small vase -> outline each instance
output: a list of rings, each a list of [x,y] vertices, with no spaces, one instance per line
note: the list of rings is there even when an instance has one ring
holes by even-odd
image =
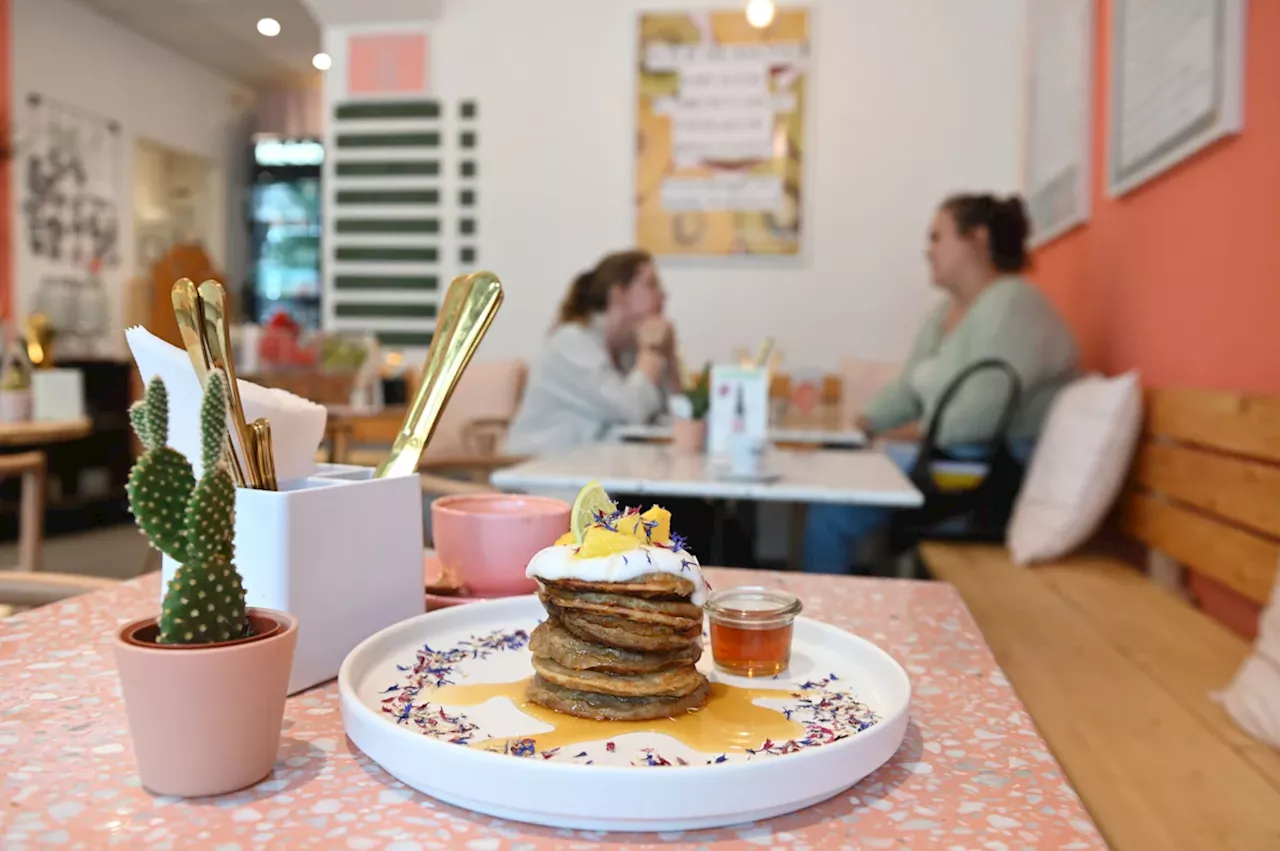
[[[707,428],[706,421],[701,419],[680,419],[672,422],[672,429],[671,440],[673,449],[678,453],[687,454],[699,454],[705,451],[707,436]]]
[[[32,394],[30,388],[20,390],[0,390],[0,423],[20,423],[30,421],[32,414]]]
[[[289,678],[298,632],[296,619],[284,613],[267,609],[250,608],[247,612],[255,634],[245,639],[204,645],[160,645],[154,642],[159,630],[155,616],[125,625],[116,635],[114,651],[142,786],[154,793],[182,797],[218,795],[246,788],[271,774],[278,751]]]

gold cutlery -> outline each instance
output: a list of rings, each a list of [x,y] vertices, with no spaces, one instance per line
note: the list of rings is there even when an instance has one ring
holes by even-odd
[[[500,280],[492,272],[477,272],[453,279],[446,293],[423,369],[422,381],[389,455],[375,471],[374,478],[410,475],[416,473],[420,458],[459,379],[489,327],[504,297]]]
[[[227,398],[231,416],[231,425],[246,458],[246,476],[249,487],[262,489],[262,475],[249,444],[249,432],[238,388],[233,359],[225,291],[219,282],[207,279],[198,288],[199,299],[197,303],[212,368],[221,369],[227,378]]]
[[[205,327],[200,306],[200,299],[194,284],[190,279],[184,278],[176,281],[171,290],[171,298],[177,322],[183,342],[201,387],[205,388],[211,368],[211,359],[205,335]],[[245,487],[247,483],[246,474],[240,463],[230,432],[228,432],[224,449],[226,460],[237,487]]]
[[[278,485],[274,462],[274,452],[270,422],[264,418],[259,418],[249,425],[250,441],[252,445],[251,453],[255,458],[255,464],[260,477],[260,489],[273,491],[278,490]]]

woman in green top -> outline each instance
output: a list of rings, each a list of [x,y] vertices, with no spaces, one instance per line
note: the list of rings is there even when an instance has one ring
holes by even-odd
[[[1018,375],[1023,389],[1008,434],[1011,451],[1024,460],[1029,457],[1055,394],[1077,375],[1077,349],[1073,334],[1045,297],[1019,275],[1029,265],[1025,244],[1029,227],[1022,202],[1016,195],[1002,200],[989,195],[956,195],[944,201],[933,220],[926,253],[934,282],[949,297],[928,317],[899,376],[867,405],[856,424],[870,436],[883,440],[885,450],[904,471],[912,467],[918,454],[918,443],[935,416],[943,392],[961,372],[982,360],[1004,360]],[[973,374],[952,397],[938,426],[937,443],[955,457],[980,459],[996,432],[1009,395],[1009,381],[1003,374],[992,370]],[[816,505],[810,508],[805,533],[805,570],[812,572],[845,573],[850,568],[861,540],[889,518],[890,509],[860,506]]]

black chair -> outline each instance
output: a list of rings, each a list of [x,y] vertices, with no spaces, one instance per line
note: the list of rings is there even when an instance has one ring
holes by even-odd
[[[889,544],[892,555],[901,555],[925,540],[988,542],[1002,541],[1025,471],[1025,466],[1009,451],[1008,430],[1021,398],[1021,382],[1015,370],[1006,361],[987,359],[974,364],[960,373],[945,390],[921,447],[921,451],[909,477],[924,496],[924,504],[918,508],[895,512],[889,531]],[[937,445],[938,432],[952,399],[972,376],[989,371],[1003,372],[1009,383],[1009,392],[997,428],[988,442],[983,459],[956,458]],[[935,479],[934,468],[939,462],[961,461],[985,464],[987,472],[975,486],[958,490],[943,489]]]

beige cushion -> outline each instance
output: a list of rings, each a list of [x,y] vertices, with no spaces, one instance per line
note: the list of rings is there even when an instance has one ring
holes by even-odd
[[[453,457],[472,453],[463,441],[463,428],[476,419],[511,419],[518,408],[527,370],[525,362],[519,359],[471,363],[463,373],[444,411],[434,434],[424,453],[427,458]]]
[[[897,377],[903,367],[901,363],[871,361],[852,356],[841,359],[842,390],[841,403],[843,410],[843,421],[852,422],[861,412],[868,402]]]
[[[1023,564],[1052,560],[1067,555],[1089,540],[1101,525],[1123,486],[1141,428],[1142,396],[1138,375],[1133,372],[1113,378],[1092,375],[1078,380],[1063,390],[1055,401],[1044,426],[1008,528],[1007,541],[1014,562]]]
[[[1280,748],[1280,573],[1259,622],[1259,632],[1252,654],[1243,664],[1230,684],[1221,695],[1221,701],[1228,713],[1244,731],[1274,747]]]

